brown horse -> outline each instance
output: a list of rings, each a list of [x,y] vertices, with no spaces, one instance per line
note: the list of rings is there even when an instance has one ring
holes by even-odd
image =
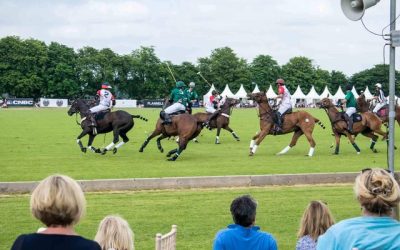
[[[229,123],[231,114],[231,108],[238,104],[239,100],[231,98],[226,98],[225,102],[221,105],[220,113],[217,117],[217,118],[210,121],[210,125],[211,129],[217,128],[216,140],[215,138],[215,144],[220,144],[219,137],[221,129],[222,128],[230,132],[234,138],[238,141],[240,141],[240,139],[233,130],[229,127]],[[206,121],[211,114],[202,112],[194,114],[198,121],[202,123],[206,122]]]
[[[364,94],[361,94],[357,99],[357,103],[359,112],[363,113],[366,112],[374,110],[371,104],[371,100],[366,100]],[[387,126],[388,120],[389,120],[388,116],[389,110],[388,112],[389,107],[387,106],[386,106],[379,111],[378,110],[377,116],[381,119],[383,123]],[[396,103],[395,110],[395,119],[400,127],[400,108]]]
[[[351,134],[347,129],[347,124],[342,115],[333,104],[331,100],[327,98],[324,98],[317,104],[326,111],[332,126],[332,129],[335,137],[336,145],[334,154],[339,154],[340,139],[342,135],[347,136],[349,140],[355,149],[358,155],[361,152],[355,141],[352,134],[356,135],[360,133],[363,135],[372,139],[371,143],[370,148],[375,154],[377,151],[374,147],[378,137],[375,133],[383,136],[383,139],[387,139],[387,133],[381,130],[382,122],[375,114],[370,112],[362,113],[361,116],[361,121],[355,121],[353,125],[353,133]]]
[[[316,144],[312,136],[313,128],[314,130],[315,123],[319,124],[322,128],[325,128],[321,122],[316,118],[307,112],[303,111],[298,111],[285,115],[283,119],[282,132],[281,134],[294,133],[290,144],[276,155],[281,155],[287,153],[291,148],[295,146],[297,142],[299,137],[304,134],[309,142],[310,148],[308,155],[310,157],[313,155]],[[253,137],[250,143],[250,156],[254,155],[259,145],[268,134],[276,134],[274,130],[275,123],[274,120],[275,115],[273,110],[269,104],[265,92],[261,92],[257,93],[249,94],[250,99],[251,99],[258,103],[259,107],[260,129],[256,136]]]
[[[171,161],[175,161],[186,148],[189,141],[197,137],[201,131],[202,127],[195,117],[187,113],[182,113],[184,114],[176,115],[171,117],[172,123],[167,125],[162,124],[163,121],[159,118],[157,121],[155,129],[147,138],[144,142],[138,152],[142,152],[152,138],[160,135],[157,139],[157,147],[162,154],[164,151],[161,144],[161,140],[173,136],[179,136],[178,148],[172,150],[168,152],[167,157],[172,157],[167,160]]]
[[[114,112],[100,113],[96,115],[97,127],[97,133],[94,133],[90,121],[85,118],[87,114],[89,109],[89,105],[82,99],[78,99],[73,101],[70,108],[67,113],[70,117],[74,114],[80,113],[81,119],[80,125],[83,131],[81,133],[77,138],[77,142],[82,152],[86,153],[88,147],[93,152],[105,154],[109,150],[113,149],[114,154],[117,152],[118,148],[129,141],[129,139],[126,134],[133,128],[134,124],[133,118],[138,118],[142,120],[147,121],[147,119],[139,115],[132,115],[125,111],[119,110]],[[93,141],[96,135],[110,132],[113,131],[113,142],[105,148],[101,150],[92,146]],[[89,136],[87,148],[82,145],[81,138],[88,134]],[[115,145],[119,140],[119,136],[124,140]]]

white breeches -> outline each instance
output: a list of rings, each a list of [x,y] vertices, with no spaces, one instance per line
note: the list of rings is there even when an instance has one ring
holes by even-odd
[[[206,108],[206,112],[209,113],[213,113],[217,110],[215,108],[211,106],[207,106]]]
[[[106,106],[100,104],[96,106],[95,106],[91,108],[90,107],[90,112],[93,113],[97,113],[97,112],[109,109],[109,108],[110,107]]]
[[[280,104],[280,105],[278,109],[278,111],[281,115],[282,114],[287,111],[287,110],[291,108],[291,104],[284,103]]]
[[[386,105],[385,103],[377,103],[373,110],[374,113],[377,113],[380,109]]]
[[[178,102],[177,102],[173,104],[168,107],[164,110],[165,112],[165,113],[169,114],[180,111],[185,111],[186,109],[184,105]]]
[[[354,107],[350,107],[346,108],[345,114],[346,113],[350,118],[355,112],[356,114],[356,108]]]

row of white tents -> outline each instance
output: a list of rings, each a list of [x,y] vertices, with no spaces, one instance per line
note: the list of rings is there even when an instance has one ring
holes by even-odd
[[[318,94],[313,85],[308,93],[309,94],[304,94],[299,85],[298,85],[294,93],[291,94],[292,98],[292,104],[294,105],[299,102],[304,102],[305,106],[306,105],[314,104],[319,101],[323,98],[327,97],[335,101],[335,102],[340,99],[344,99],[345,95],[340,85],[335,94],[331,94],[327,86],[326,86],[321,94]],[[227,84],[224,89],[219,95],[223,97],[238,98],[246,99],[248,92],[244,88],[242,84],[238,90],[234,95]],[[266,94],[268,98],[275,98],[277,95],[270,84]],[[203,97],[203,103],[205,103],[211,95],[211,92],[216,89],[213,84],[209,91]],[[363,92],[367,100],[368,99],[372,99],[373,97],[367,85],[367,87]],[[359,95],[353,85],[352,92],[357,99]],[[251,93],[261,92],[257,84],[254,89]]]

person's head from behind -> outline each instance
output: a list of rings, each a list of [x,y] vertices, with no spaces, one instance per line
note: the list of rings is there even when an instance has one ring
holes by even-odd
[[[346,90],[347,91],[351,91],[353,87],[351,84],[347,84],[345,88]]]
[[[230,208],[230,209],[234,223],[244,227],[248,227],[253,225],[255,221],[257,204],[255,200],[249,195],[245,195],[238,197],[232,201]]]
[[[332,215],[327,205],[320,201],[311,201],[308,205],[304,212],[300,223],[300,227],[298,233],[298,238],[308,235],[315,240],[321,235],[326,232],[328,228],[334,224],[334,220]]]
[[[107,250],[111,249],[118,250],[133,250],[134,246],[133,233],[127,221],[119,216],[113,216],[107,216],[100,222],[99,226],[98,231],[95,237],[95,241],[97,241],[103,250]]]
[[[48,227],[63,227],[72,226],[78,223],[85,212],[86,206],[86,201],[82,190],[78,183],[70,177],[62,175],[52,175],[41,181],[32,193],[30,204],[32,215]]]
[[[399,203],[400,199],[400,194],[399,185],[390,173],[386,170],[378,168],[371,169],[366,169],[362,170],[362,173],[357,176],[355,181],[354,190],[357,198],[361,206],[365,211],[373,214],[382,215],[386,216],[391,215],[391,209]]]

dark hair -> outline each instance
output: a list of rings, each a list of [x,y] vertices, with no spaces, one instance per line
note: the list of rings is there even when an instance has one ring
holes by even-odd
[[[232,201],[230,208],[233,220],[235,223],[244,227],[248,227],[252,225],[255,222],[257,204],[255,200],[249,195],[246,195],[238,197]]]
[[[352,86],[353,87],[351,84],[347,84],[349,85],[346,85],[346,90],[352,90]]]

